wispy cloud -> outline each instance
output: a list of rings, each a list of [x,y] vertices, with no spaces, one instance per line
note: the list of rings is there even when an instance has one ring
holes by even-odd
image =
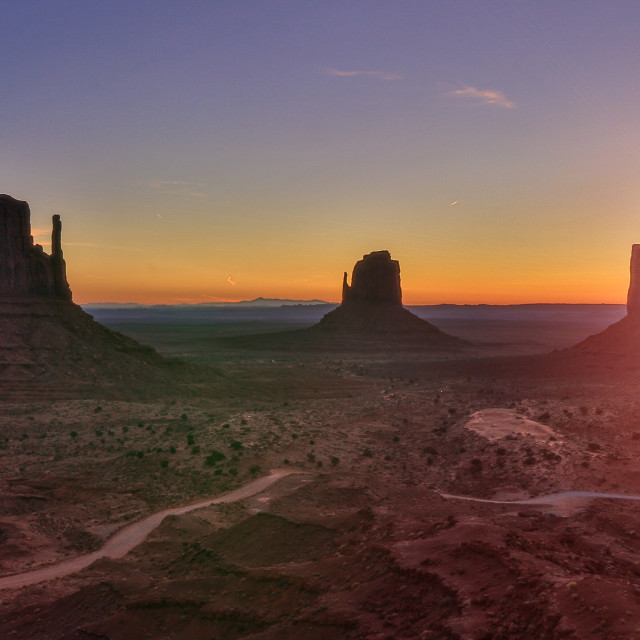
[[[132,184],[137,188],[146,188],[163,195],[175,195],[195,197],[205,197],[206,195],[201,188],[207,186],[203,183],[196,183],[187,181],[173,180],[161,180],[152,179],[145,181],[139,181]]]
[[[516,103],[505,96],[502,92],[493,90],[482,90],[468,86],[463,89],[453,90],[449,95],[457,97],[467,98],[485,105],[493,105],[498,107],[511,109],[516,108]]]
[[[230,284],[234,286],[236,286],[237,283],[234,281],[231,275],[228,275],[226,279],[226,281]]]
[[[360,77],[358,76],[370,77],[385,81],[394,81],[403,79],[403,76],[399,74],[390,72],[375,70],[371,71],[359,70],[343,70],[327,67],[322,67],[321,72],[330,76],[347,78],[348,77]]]

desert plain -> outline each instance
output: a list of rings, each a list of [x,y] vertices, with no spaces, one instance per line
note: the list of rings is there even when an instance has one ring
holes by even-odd
[[[594,312],[570,321],[532,314],[532,320],[435,319],[441,329],[468,341],[454,350],[395,343],[384,338],[311,344],[283,339],[294,326],[251,322],[185,324],[106,318],[106,322],[166,356],[193,363],[202,374],[185,376],[178,370],[170,382],[69,384],[56,390],[4,380],[0,421],[0,587],[0,635],[7,638],[66,639],[390,639],[640,638],[640,502],[626,497],[640,496],[639,365],[627,353],[569,347],[606,328],[612,311]],[[269,475],[275,469],[282,477],[254,495],[164,517],[145,539],[121,557],[98,559],[81,571],[19,587],[10,578],[96,552],[120,530],[161,510],[206,502]]]

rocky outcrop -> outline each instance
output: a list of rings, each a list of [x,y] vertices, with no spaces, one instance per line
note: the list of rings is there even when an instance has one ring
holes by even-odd
[[[315,328],[320,331],[353,336],[355,338],[367,336],[392,342],[399,340],[450,346],[463,345],[465,341],[446,334],[430,323],[418,317],[403,307],[401,287],[399,262],[392,259],[390,253],[385,250],[366,254],[354,267],[350,286],[344,273],[342,302],[339,307],[327,314]]]
[[[66,268],[61,245],[61,223],[59,215],[53,215],[52,252],[50,256],[44,252],[42,246],[34,243],[30,229],[30,212],[28,204],[6,195],[0,195],[0,281],[0,295],[4,297],[23,297],[37,296],[67,300],[72,300],[72,295],[66,277]]]

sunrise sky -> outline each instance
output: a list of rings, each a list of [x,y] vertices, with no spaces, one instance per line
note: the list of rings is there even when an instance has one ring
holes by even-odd
[[[262,297],[339,300],[342,276],[364,253],[387,248],[400,262],[405,303],[625,302],[631,244],[640,241],[640,2],[602,1],[311,0],[111,1],[22,0],[1,3],[0,191],[30,202],[35,240],[48,247],[51,214],[60,212],[69,280],[76,302],[112,301],[154,303],[201,302]]]

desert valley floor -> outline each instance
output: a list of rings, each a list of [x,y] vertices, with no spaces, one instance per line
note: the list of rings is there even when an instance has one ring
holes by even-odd
[[[145,325],[118,327],[164,354],[213,367],[206,376],[134,393],[125,383],[57,390],[11,381],[1,382],[0,447],[0,576],[16,575],[96,551],[118,530],[152,513],[217,497],[278,470],[292,472],[253,496],[166,517],[143,542],[121,558],[102,558],[78,573],[17,588],[6,583],[0,593],[0,637],[38,640],[224,639],[279,640],[533,639],[640,638],[640,502],[619,498],[553,494],[574,491],[640,496],[640,359],[619,367],[617,354],[568,354],[562,349],[607,326],[539,323],[485,324],[459,321],[443,328],[475,343],[452,352],[371,343],[318,348],[295,344],[287,349],[267,338],[240,339],[209,328]]]

